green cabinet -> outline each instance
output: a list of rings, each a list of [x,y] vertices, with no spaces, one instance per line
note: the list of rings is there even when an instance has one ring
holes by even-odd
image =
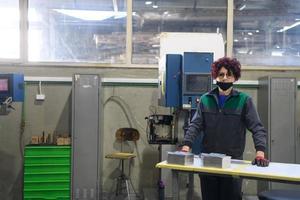
[[[71,168],[71,146],[25,146],[24,169],[24,200],[34,200],[38,199],[57,200],[70,200],[70,190]]]

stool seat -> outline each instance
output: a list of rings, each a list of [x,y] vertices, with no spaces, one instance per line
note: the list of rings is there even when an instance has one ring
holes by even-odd
[[[126,159],[130,159],[135,157],[137,156],[131,153],[117,152],[116,153],[108,154],[104,157],[106,158],[113,159],[121,159],[125,160]]]
[[[259,193],[258,198],[259,196],[259,200],[299,200],[300,198],[300,191],[288,190],[279,189],[277,190],[270,190]]]

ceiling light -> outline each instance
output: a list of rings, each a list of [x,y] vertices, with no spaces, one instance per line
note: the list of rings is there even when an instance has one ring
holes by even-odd
[[[240,54],[247,54],[248,50],[244,48],[240,48],[242,49],[238,49],[237,52]]]
[[[158,44],[153,44],[152,47],[155,48],[159,48],[161,46]]]
[[[239,40],[238,39],[234,39],[234,42],[238,42]]]
[[[252,32],[248,32],[248,35],[252,36],[254,34]]]
[[[284,52],[281,50],[275,50],[271,52],[271,56],[283,56]]]
[[[53,9],[53,10],[62,14],[66,15],[80,19],[90,21],[99,21],[107,19],[113,17],[116,19],[126,17],[127,13],[118,11],[119,12],[111,11],[104,11],[86,10],[80,10],[62,9]]]
[[[147,1],[146,0],[145,5],[151,5],[152,3],[152,1]]]
[[[154,5],[151,7],[155,8],[158,8],[158,5]]]
[[[244,10],[246,8],[246,4],[242,5],[237,9],[240,11]]]
[[[254,32],[258,33],[261,31],[257,30]]]
[[[300,25],[300,22],[297,22],[289,26],[285,26],[281,29],[276,31],[279,32],[284,32],[299,25]]]

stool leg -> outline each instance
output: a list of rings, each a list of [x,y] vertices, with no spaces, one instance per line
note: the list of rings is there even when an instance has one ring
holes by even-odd
[[[120,177],[117,177],[116,180],[117,181],[116,188],[116,192],[115,193],[117,197],[119,195],[120,185],[120,179],[119,181]]]
[[[125,179],[124,168],[124,160],[120,160],[119,167],[121,166],[121,173],[117,179],[116,194],[116,196],[120,195],[121,193],[122,195],[123,183]]]
[[[135,195],[137,195],[136,191],[130,178],[128,178],[130,184],[132,188]]]
[[[124,160],[121,160],[120,164],[121,168],[121,173],[117,178],[117,182],[115,195],[118,196],[123,194],[125,188],[127,194],[128,200],[131,200],[131,197],[130,192],[133,192],[136,197],[137,197],[137,194],[132,182],[130,178],[130,177],[125,174],[124,165]],[[129,176],[130,174],[130,164],[129,166]],[[132,191],[129,191],[131,190],[130,187],[132,188]]]
[[[129,186],[128,179],[125,179],[126,188],[128,199],[129,200],[130,200],[130,193]]]

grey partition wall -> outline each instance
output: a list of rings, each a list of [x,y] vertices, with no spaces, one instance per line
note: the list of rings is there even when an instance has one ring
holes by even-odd
[[[99,125],[100,121],[100,109],[99,105],[100,95],[100,79],[98,75],[93,75],[77,74],[73,76],[72,105],[72,174],[71,187],[72,199],[89,200],[96,200],[100,199],[101,183],[100,175],[102,163],[100,159],[102,157],[100,154],[101,150],[100,142],[101,138]]]
[[[296,131],[296,104],[297,80],[294,78],[289,78],[273,77],[267,76],[269,77],[263,77],[259,79],[258,99],[257,106],[260,117],[267,131],[268,136],[267,139],[267,155],[271,162],[296,163],[296,148],[297,144]],[[259,182],[259,190],[269,189],[290,188],[291,186],[286,184]]]

